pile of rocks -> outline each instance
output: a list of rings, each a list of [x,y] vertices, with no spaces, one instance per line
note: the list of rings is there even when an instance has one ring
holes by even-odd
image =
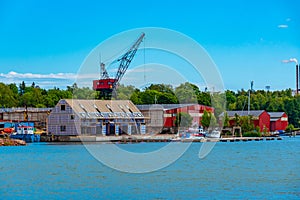
[[[26,144],[26,142],[22,140],[13,139],[7,138],[0,138],[0,146],[25,146]]]

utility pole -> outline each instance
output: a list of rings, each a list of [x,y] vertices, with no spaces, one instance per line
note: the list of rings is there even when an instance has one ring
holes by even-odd
[[[248,117],[250,114],[250,96],[251,92],[253,89],[253,81],[251,81],[251,86],[248,92]]]

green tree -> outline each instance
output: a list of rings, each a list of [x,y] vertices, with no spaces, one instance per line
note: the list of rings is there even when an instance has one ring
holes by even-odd
[[[181,128],[179,127],[183,128],[187,128],[191,126],[193,118],[190,115],[190,114],[183,112],[181,112],[177,114],[175,121],[175,126]]]
[[[178,100],[178,102],[182,104],[187,103],[197,103],[197,94],[199,90],[200,89],[196,90],[198,89],[193,86],[196,86],[187,82],[183,84],[182,84],[175,88],[175,94]]]
[[[289,124],[286,129],[285,131],[288,132],[290,132],[294,130],[294,128],[293,124]]]
[[[224,116],[223,125],[225,127],[229,127],[230,125],[229,120],[230,122],[229,116],[228,118],[228,113],[226,112],[224,112]]]
[[[240,119],[241,126],[242,132],[249,132],[254,130],[255,128],[253,123],[252,116],[241,116]]]
[[[209,111],[208,113],[205,109],[201,119],[201,124],[206,130],[208,128],[210,124],[210,119],[211,121],[210,116]]]
[[[240,126],[240,116],[236,113],[235,112],[234,123],[235,121],[235,126]]]
[[[15,107],[17,104],[17,99],[16,101],[15,96],[13,92],[10,87],[4,84],[5,83],[0,83],[0,106],[3,107]]]

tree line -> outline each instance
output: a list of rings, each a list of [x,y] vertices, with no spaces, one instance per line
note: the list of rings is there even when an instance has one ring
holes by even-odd
[[[226,109],[229,110],[247,110],[248,98],[248,91],[244,90],[232,91],[228,90],[223,93],[205,91],[201,91],[198,86],[191,83],[185,82],[176,87],[166,84],[152,84],[142,89],[135,88],[134,86],[128,86],[120,85],[117,89],[117,94],[116,99],[129,99],[135,104],[174,104],[197,103],[202,105],[213,106],[215,109],[215,116],[217,116]],[[70,98],[81,99],[94,99],[98,96],[97,92],[87,87],[78,87],[76,83],[63,90],[55,87],[51,89],[45,89],[41,88],[34,83],[27,85],[23,82],[18,85],[14,83],[8,84],[0,83],[0,107],[22,107],[26,106],[31,107],[54,107],[60,99],[66,99]],[[250,91],[250,110],[264,110],[272,112],[286,112],[290,123],[296,127],[300,127],[300,95],[293,95],[291,88],[286,90],[276,91],[256,90]]]

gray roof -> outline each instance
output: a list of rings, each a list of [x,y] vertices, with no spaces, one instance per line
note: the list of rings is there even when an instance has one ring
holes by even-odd
[[[285,112],[268,112],[270,116],[270,118],[281,118],[284,113]]]
[[[265,110],[251,110],[248,115],[248,111],[243,111],[239,110],[237,111],[226,111],[229,118],[230,117],[234,117],[235,115],[236,114],[240,116],[246,116],[250,115],[255,117],[259,117],[264,111]],[[223,117],[224,116],[224,112],[220,114],[219,117]]]
[[[199,105],[197,104],[146,104],[144,105],[136,105],[136,107],[140,110],[149,110],[158,109],[169,110],[179,108],[195,105]]]
[[[11,112],[23,112],[25,111],[25,107],[18,107],[16,108],[0,108],[0,113]],[[45,112],[50,111],[54,108],[38,108],[28,107],[27,110],[29,112]]]
[[[129,100],[94,100],[72,99],[61,99],[54,110],[52,111],[50,115],[54,114],[55,113],[60,113],[62,112],[58,109],[61,105],[68,104],[74,113],[78,114],[79,117],[84,118],[96,118],[100,119],[117,118],[131,118],[144,119],[143,115],[137,107]]]

